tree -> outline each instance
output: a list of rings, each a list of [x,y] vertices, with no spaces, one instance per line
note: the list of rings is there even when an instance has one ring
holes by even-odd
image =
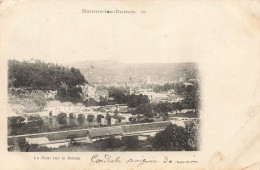
[[[84,100],[83,103],[85,106],[96,106],[98,103],[95,99],[91,98]]]
[[[127,100],[126,104],[130,107],[137,107],[142,104],[146,104],[150,103],[150,101],[148,97],[141,94],[139,95],[132,94],[127,97]]]
[[[191,124],[185,126],[185,130],[188,136],[188,144],[190,148],[190,150],[197,151],[199,148],[199,142],[198,138],[199,136],[198,125],[197,127],[193,121],[192,123],[189,123]]]
[[[100,125],[101,123],[101,119],[105,117],[104,116],[100,114],[98,115],[97,116],[97,121]]]
[[[114,111],[115,116],[116,115],[120,113],[119,112],[116,108]]]
[[[178,103],[172,103],[172,107],[174,111],[175,109],[177,115],[177,104]]]
[[[82,91],[81,87],[71,86],[67,86],[66,84],[66,87],[64,87],[62,86],[58,88],[57,92],[57,96],[59,100],[64,101],[70,101],[74,103],[77,103],[82,101],[82,96],[81,98]]]
[[[13,128],[15,129],[16,128],[20,128],[20,124],[26,119],[22,116],[15,116],[11,117],[8,117],[8,125]]]
[[[83,123],[85,120],[85,115],[83,114],[78,114],[78,120],[79,124],[83,124]]]
[[[109,87],[108,92],[109,92],[109,96],[114,98],[115,102],[119,104],[125,104],[127,99],[126,93],[126,89],[113,87]]]
[[[126,148],[124,149],[132,151],[137,150],[137,149],[139,146],[140,140],[139,142],[138,136],[123,136],[121,139],[122,142]]]
[[[110,149],[114,149],[122,146],[122,144],[121,140],[113,137],[111,137],[104,139],[102,142],[102,150]]]
[[[87,121],[89,122],[89,126],[90,126],[90,122],[93,122],[94,120],[94,115],[89,114],[87,117]]]
[[[67,116],[66,113],[59,113],[57,116],[57,120],[60,125],[63,125],[67,123],[67,118],[66,120]]]
[[[28,119],[28,121],[36,122],[37,125],[39,125],[43,124],[43,118],[40,116],[29,116]]]
[[[122,116],[117,116],[117,122],[120,123],[121,123],[121,121],[125,118]]]
[[[200,107],[200,93],[199,82],[194,82],[193,86],[191,87],[190,91],[187,96],[186,99],[186,100],[191,102],[191,106],[195,109],[196,112],[198,112],[198,110]]]
[[[73,119],[74,117],[73,113],[70,113],[69,116],[70,119]]]
[[[156,92],[164,92],[174,89],[175,87],[174,83],[167,83],[162,86],[158,86],[154,87],[153,91]]]
[[[116,119],[116,123],[117,123],[119,118],[118,114],[119,114],[118,110],[116,109],[114,112],[113,118]]]
[[[49,117],[52,117],[53,115],[51,110],[49,113]]]
[[[75,87],[78,85],[82,85],[87,82],[82,74],[80,73],[79,69],[71,68],[67,68],[60,66],[56,64],[49,63],[45,63],[39,60],[35,60],[32,64],[32,62],[25,61],[21,62],[16,60],[9,60],[8,63],[8,79],[10,80],[9,87],[15,87],[35,89],[42,90],[57,90],[60,86],[62,82],[71,87]]]
[[[108,112],[106,115],[107,124],[110,125],[111,125],[111,121],[112,117]]]
[[[78,69],[72,68],[67,68],[57,65],[49,63],[45,63],[41,61],[37,60],[32,63],[27,61],[21,62],[14,60],[9,60],[8,65],[8,71],[9,87],[22,88],[28,90],[41,90],[45,91],[50,90],[57,90],[57,96],[59,100],[64,101],[70,101],[74,103],[81,102],[82,100],[82,90],[80,86],[85,84],[87,82],[83,76]],[[41,112],[45,108],[46,102],[43,98],[35,98],[35,102],[38,106]]]
[[[41,127],[43,124],[43,118],[40,116],[29,116],[28,119],[29,123],[28,124],[30,130],[34,130],[37,134],[38,132],[41,128]]]
[[[105,98],[101,96],[100,95],[100,100],[99,104],[100,106],[104,106],[108,104],[108,100]]]
[[[171,103],[167,102],[161,102],[157,104],[154,106],[155,111],[158,113],[160,114],[158,115],[165,117],[163,118],[168,118],[168,112],[169,112],[173,111],[173,107]]]
[[[154,139],[153,145],[152,146],[155,150],[166,151],[175,151],[190,150],[188,143],[189,136],[183,127],[171,124],[166,128],[166,129],[157,133]]]
[[[141,114],[145,116],[147,120],[148,119],[149,119],[153,117],[154,116],[154,112],[151,104],[142,104],[138,106],[135,111],[136,114]]]
[[[140,121],[142,117],[141,114],[138,114],[136,118],[137,118],[137,122],[141,122]]]
[[[182,83],[177,83],[175,86],[175,90],[177,94],[181,94],[185,93],[185,85]]]
[[[176,105],[176,114],[178,109],[180,112],[184,109],[183,108],[180,102],[179,101]]]
[[[28,145],[26,149],[26,152],[50,152],[51,150],[51,149],[45,146],[41,146],[37,144],[30,144],[32,145]]]
[[[132,117],[129,117],[129,121],[132,123],[136,123],[136,118]]]

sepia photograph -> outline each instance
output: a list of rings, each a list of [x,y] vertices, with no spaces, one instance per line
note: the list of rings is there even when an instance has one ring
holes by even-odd
[[[136,170],[171,169],[226,169],[234,170],[260,169],[260,140],[259,136],[260,108],[260,41],[259,20],[260,2],[256,0],[246,1],[233,0],[229,1],[194,0],[182,1],[177,0],[171,1],[149,0],[139,1],[126,0],[74,1],[66,0],[56,1],[13,0],[0,2],[0,140],[0,169],[58,169],[62,170],[69,169],[131,169]]]
[[[12,113],[8,118],[8,152],[60,152],[115,151],[199,151],[199,131],[200,85],[199,72],[196,63],[122,63],[110,60],[83,61],[66,64],[49,63],[39,60],[32,59],[23,61],[13,60],[8,60],[8,85],[9,103],[12,109]]]

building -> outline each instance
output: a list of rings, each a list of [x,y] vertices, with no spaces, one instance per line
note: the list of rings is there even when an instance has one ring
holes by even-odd
[[[86,142],[89,143],[93,143],[93,142],[101,139],[105,139],[111,137],[121,138],[123,136],[135,136],[133,135],[140,136],[153,136],[160,131],[164,130],[167,126],[171,124],[171,122],[169,121],[165,121],[161,122],[145,123],[140,124],[136,124],[117,126],[111,127],[95,128],[87,130],[86,137]]]
[[[42,145],[50,143],[49,139],[46,137],[42,137],[30,138],[26,137],[25,140],[29,145],[35,144],[40,145]]]
[[[48,101],[46,105],[44,110],[48,112],[49,113],[51,112],[53,116],[57,116],[58,114],[62,112],[65,113],[71,113],[79,110],[77,108],[73,103],[69,102],[65,102],[55,101]]]
[[[148,97],[150,101],[151,100],[154,99],[156,94],[156,93],[151,90],[143,89],[139,88],[141,89],[136,89],[135,91],[135,95],[140,95],[141,94]]]
[[[57,95],[57,90],[54,91],[50,90],[45,93],[45,98],[51,99],[55,99]]]
[[[167,98],[169,94],[165,93],[156,93],[151,89],[139,89],[135,91],[135,95],[139,95],[141,94],[148,97],[150,101],[151,100],[162,100]]]
[[[123,130],[124,134],[124,136],[143,135],[148,135],[153,136],[160,131],[165,129],[167,126],[171,124],[171,122],[169,121],[162,121],[162,122],[144,123],[140,124],[126,125],[121,126]]]
[[[88,85],[84,85],[86,86],[81,86],[82,90],[82,95],[83,99],[92,98],[94,98],[96,93],[96,88],[94,86]]]
[[[86,135],[86,142],[89,143],[93,143],[93,141],[96,141],[101,139],[105,139],[109,137],[117,137],[121,138],[123,135],[123,131],[121,127],[117,126],[113,127],[110,127],[96,128],[91,129],[87,130]]]
[[[188,86],[193,86],[193,84],[186,82],[182,84],[185,86],[186,89]]]
[[[167,94],[168,93],[169,94],[175,94],[175,90],[174,89],[168,90]]]
[[[158,99],[166,99],[168,97],[167,93],[155,93],[155,98]]]
[[[129,88],[129,92],[130,96],[132,94],[134,94],[133,87],[131,85]]]
[[[184,126],[184,122],[188,120],[197,121],[197,118],[186,118],[178,117],[173,119],[169,121],[157,122],[137,124],[124,125],[120,126],[104,127],[88,129],[81,129],[65,131],[52,132],[48,133],[36,134],[30,134],[24,135],[26,142],[30,145],[36,144],[41,146],[45,146],[51,148],[67,145],[68,146],[71,141],[72,136],[74,141],[81,142],[92,143],[101,139],[105,139],[111,137],[120,138],[124,136],[137,136],[141,140],[145,140],[149,136],[155,136],[158,132],[163,130],[167,127],[172,123],[177,125]],[[12,137],[8,137],[8,146],[14,147],[16,142],[17,138]]]
[[[47,137],[38,137],[30,138],[26,137],[25,139],[27,144],[29,145],[28,148],[29,149],[31,145],[37,145],[44,146],[50,148],[57,148],[61,146],[68,146],[70,142],[70,140],[68,139],[54,141],[50,141]]]
[[[95,95],[96,97],[100,97],[107,98],[109,97],[109,93],[108,90],[103,89],[101,90],[96,90]]]
[[[156,93],[152,91],[147,91],[145,92],[141,92],[141,94],[148,97],[149,99],[150,100],[155,99]]]
[[[196,124],[198,122],[198,118],[194,118],[184,117],[173,117],[175,118],[171,118],[171,120],[170,120],[172,124],[177,124],[175,125],[185,127],[187,122],[188,123],[194,122]]]

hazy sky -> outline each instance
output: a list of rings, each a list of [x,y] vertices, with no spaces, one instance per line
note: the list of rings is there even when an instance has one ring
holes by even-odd
[[[226,11],[228,4],[214,2],[210,3],[184,3],[171,2],[166,3],[146,2],[146,8],[140,8],[139,2],[127,3],[120,2],[114,3],[111,0],[110,5],[104,2],[97,5],[97,2],[85,3],[80,1],[67,4],[63,3],[36,2],[25,3],[21,7],[13,9],[13,15],[16,16],[9,24],[10,34],[6,36],[10,40],[8,57],[14,59],[28,59],[32,58],[45,60],[55,62],[68,62],[88,60],[118,60],[122,62],[195,62],[200,61],[212,55],[217,55],[218,50],[224,50],[223,42],[236,43],[235,34],[240,31],[244,31],[251,28],[237,29],[236,21],[229,23],[230,19],[236,15],[236,11]],[[139,13],[134,15],[128,14],[87,14],[81,13],[81,9],[98,10],[102,10],[106,9],[111,10],[117,9],[124,10],[134,10]],[[147,14],[139,14],[141,9],[147,11]],[[166,8],[170,3],[173,8]],[[242,19],[238,17],[238,23]]]

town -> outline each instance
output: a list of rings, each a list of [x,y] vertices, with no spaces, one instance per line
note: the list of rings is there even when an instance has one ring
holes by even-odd
[[[9,89],[8,87],[10,110],[8,121],[8,151],[29,152],[46,151],[50,152],[61,151],[155,151],[199,151],[199,112],[200,104],[199,89],[200,85],[198,71],[195,63],[181,63],[158,67],[153,65],[139,66],[124,66],[127,70],[118,67],[113,64],[113,68],[100,69],[104,67],[94,63],[81,66],[66,67],[36,60],[25,61],[9,60]],[[121,69],[120,73],[114,73]]]

